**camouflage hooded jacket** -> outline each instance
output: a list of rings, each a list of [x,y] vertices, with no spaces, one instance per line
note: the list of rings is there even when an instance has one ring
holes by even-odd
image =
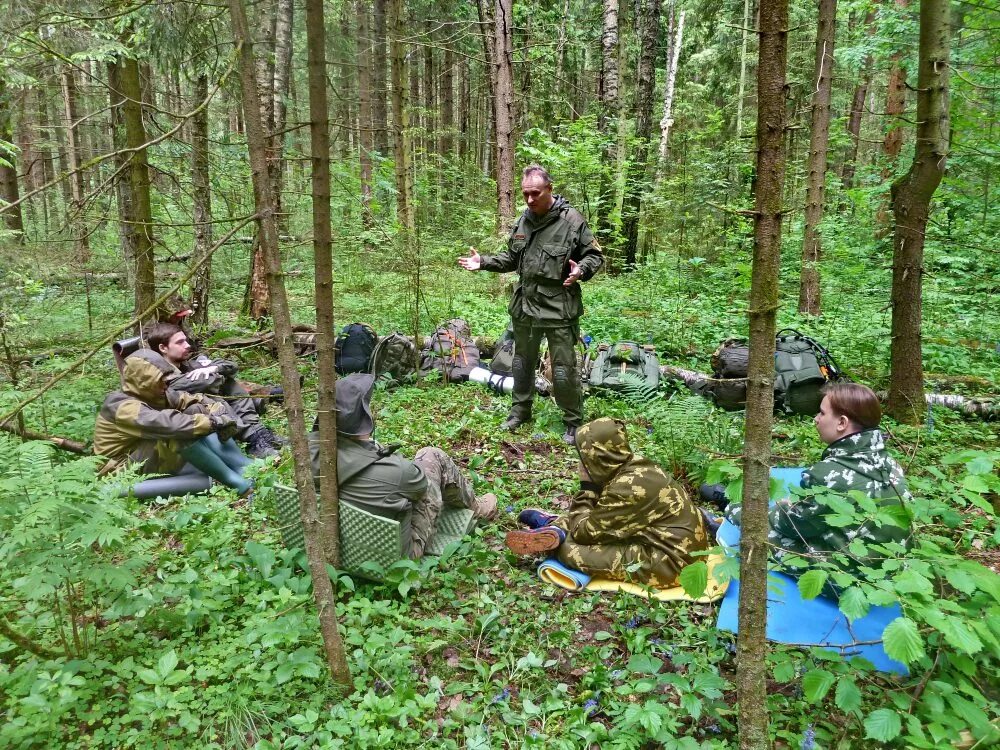
[[[877,501],[880,508],[900,508],[899,517],[906,518],[904,500],[911,498],[901,467],[887,452],[882,434],[878,429],[872,429],[853,434],[830,444],[824,452],[821,460],[803,473],[801,484],[803,488],[823,488],[846,496],[852,490],[863,492],[867,497]],[[777,547],[775,555],[779,559],[789,552],[809,555],[834,551],[846,551],[852,540],[859,539],[867,545],[894,542],[907,543],[911,529],[869,520],[858,525],[834,526],[826,518],[834,512],[829,506],[811,498],[780,499],[769,511],[770,527],[769,542]],[[878,558],[876,554],[870,554],[858,562],[870,562]]]
[[[635,574],[637,579],[665,585],[673,584],[682,569],[696,560],[689,553],[709,548],[708,539],[701,513],[677,482],[652,461],[632,453],[623,421],[608,418],[601,418],[580,427],[577,433],[577,444],[582,462],[592,481],[583,483],[573,500],[569,515],[556,523],[567,532],[573,543],[580,545],[641,545],[648,554],[641,556],[642,568]]]
[[[589,280],[604,264],[603,253],[582,215],[561,196],[555,196],[553,204],[545,216],[536,218],[528,208],[521,215],[512,229],[506,250],[494,256],[482,256],[481,270],[500,272],[517,271],[520,278],[508,308],[514,322],[529,320],[538,325],[554,327],[572,324],[583,314],[582,296],[579,283],[564,288],[563,282],[568,276],[570,259],[580,264],[582,272],[580,281]]]
[[[109,394],[102,405],[95,424],[94,453],[116,461],[127,459],[141,464],[146,473],[177,471],[183,464],[176,441],[194,440],[215,431],[211,415],[225,415],[225,405],[203,396],[164,389],[163,378],[174,370],[161,355],[149,350],[140,350],[126,359],[122,389]]]

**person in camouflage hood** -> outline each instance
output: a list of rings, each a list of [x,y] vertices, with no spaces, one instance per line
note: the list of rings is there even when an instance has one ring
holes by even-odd
[[[883,435],[877,428],[881,418],[881,407],[875,393],[868,386],[852,383],[833,383],[824,387],[820,411],[814,421],[820,437],[827,445],[820,461],[802,473],[801,487],[837,493],[852,502],[848,493],[858,491],[877,503],[878,521],[875,512],[866,513],[859,507],[855,512],[866,517],[862,522],[845,525],[834,524],[827,518],[836,512],[820,498],[798,497],[778,500],[769,510],[769,541],[774,559],[789,562],[793,557],[836,561],[843,569],[858,573],[860,566],[877,565],[882,558],[877,546],[895,543],[907,548],[911,532],[909,515],[904,503],[911,498],[900,464],[887,452]],[[740,521],[740,506],[731,506],[726,513],[728,519],[738,526]],[[835,598],[839,592],[835,585],[828,583],[824,592]],[[862,552],[856,544],[851,550],[853,540],[859,540],[866,549]]]
[[[469,256],[459,259],[459,264],[468,271],[518,272],[519,280],[508,308],[513,328],[514,342],[512,408],[503,429],[513,430],[530,421],[535,387],[534,373],[542,337],[546,337],[552,361],[555,398],[563,413],[566,430],[563,440],[572,445],[577,427],[582,423],[582,388],[575,347],[579,339],[579,318],[583,315],[582,295],[578,282],[591,279],[605,263],[602,251],[582,215],[562,197],[552,193],[552,179],[543,167],[532,165],[524,169],[521,186],[527,207],[512,227],[506,251],[492,256],[479,254],[473,247]]]
[[[696,560],[691,553],[707,549],[709,542],[702,515],[678,483],[653,462],[631,452],[624,421],[602,417],[583,426],[577,431],[577,446],[580,457],[581,488],[573,499],[567,515],[557,517],[536,509],[528,509],[519,516],[521,521],[538,528],[508,532],[506,540],[507,547],[517,554],[535,555],[555,550],[559,562],[592,576],[645,583],[657,587],[674,586],[682,569]]]
[[[108,394],[96,418],[93,452],[112,461],[115,465],[128,462],[138,464],[142,473],[177,473],[187,462],[208,476],[243,493],[253,485],[242,477],[242,469],[250,463],[231,439],[237,423],[223,404],[200,395],[168,390],[166,377],[174,370],[158,353],[143,349],[129,356],[124,364],[122,389]]]

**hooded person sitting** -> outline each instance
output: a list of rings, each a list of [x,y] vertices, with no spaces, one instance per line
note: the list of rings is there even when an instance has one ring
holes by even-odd
[[[655,463],[631,452],[624,421],[602,417],[580,427],[575,437],[580,459],[580,489],[573,498],[568,514],[556,516],[538,509],[528,509],[519,514],[519,521],[533,528],[508,532],[506,546],[517,555],[536,555],[553,552],[561,563],[594,577],[648,584],[662,588],[674,586],[682,569],[697,559],[691,553],[710,547],[702,515],[681,486]]]
[[[187,463],[213,479],[234,489],[243,496],[252,489],[252,482],[243,477],[243,469],[251,463],[231,438],[237,424],[224,404],[203,396],[168,389],[167,379],[173,368],[158,354],[150,350],[141,350],[126,358],[121,390],[110,393],[101,407],[95,424],[94,453],[117,463],[135,463],[146,474],[174,474],[180,472]]]
[[[375,426],[370,403],[376,379],[374,375],[356,373],[336,380],[338,488],[340,498],[372,514],[397,520],[401,527],[404,554],[413,559],[419,559],[436,532],[438,519],[444,506],[467,508],[479,519],[492,520],[496,515],[496,497],[490,493],[477,497],[469,480],[455,463],[443,450],[433,447],[420,448],[412,461],[396,453],[397,446],[383,446],[373,439]],[[314,478],[318,485],[320,473],[318,432],[315,427],[310,439]]]

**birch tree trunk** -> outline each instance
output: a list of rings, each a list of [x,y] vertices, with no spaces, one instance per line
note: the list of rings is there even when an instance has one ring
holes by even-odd
[[[819,315],[821,310],[821,294],[819,265],[822,255],[822,243],[818,228],[823,216],[829,135],[832,82],[836,22],[837,0],[819,0],[814,73],[815,83],[812,99],[810,142],[807,170],[807,188],[798,309],[800,313]]]
[[[300,499],[306,549],[326,656],[333,678],[341,684],[348,685],[350,677],[336,619],[335,592],[326,568],[326,559],[321,536],[316,494],[313,481],[302,397],[291,332],[291,321],[284,281],[268,169],[267,146],[268,139],[263,125],[260,94],[257,87],[253,49],[242,0],[229,0],[234,39],[239,48],[241,89],[243,94],[245,120],[261,246],[267,266],[267,280],[270,287],[275,333],[293,455],[295,480]],[[323,33],[322,17],[319,24],[313,24],[314,0],[310,0],[307,9],[310,13],[309,34]],[[323,49],[316,65],[323,66]],[[332,327],[325,333],[332,337]]]
[[[70,182],[72,199],[68,216],[68,223],[74,235],[75,256],[78,263],[84,264],[90,261],[90,252],[87,227],[83,212],[86,193],[85,177],[81,168],[82,160],[82,149],[77,100],[76,83],[73,69],[67,65],[61,71],[61,83],[65,120],[65,130],[67,137],[67,165],[71,173]]]
[[[284,148],[286,137],[283,132],[286,126],[293,45],[293,0],[278,0],[275,25],[275,60],[274,67],[272,116],[271,179],[279,234],[289,234],[288,215],[284,209],[283,188],[285,167]]]
[[[609,173],[610,166],[615,163],[616,145],[610,126],[617,126],[622,116],[619,91],[619,0],[604,0],[603,6],[601,44],[602,52],[602,66],[598,90],[600,105],[598,126],[604,141],[604,161],[606,169],[602,169],[596,227],[598,237],[603,245],[610,247],[613,230],[613,216],[616,206],[616,175]]]
[[[918,423],[926,408],[923,386],[922,343],[922,304],[923,250],[931,200],[943,176],[949,148],[949,67],[951,24],[949,0],[922,0],[920,7],[920,30],[917,97],[917,127],[914,159],[907,173],[891,185],[891,196],[894,225],[892,293],[892,314],[888,411],[898,422]]]
[[[197,264],[207,254],[213,243],[209,146],[208,107],[204,107],[191,119],[192,202],[195,240],[192,262]],[[196,324],[206,325],[208,321],[209,298],[211,286],[211,260],[207,260],[194,277],[192,285],[192,299],[193,319]],[[195,80],[194,97],[196,104],[208,99],[208,75],[201,72]]]
[[[739,743],[741,750],[766,750],[770,747],[768,726],[766,643],[767,597],[769,467],[771,462],[771,434],[773,414],[774,359],[782,222],[782,198],[785,169],[783,146],[786,113],[785,92],[788,22],[788,0],[760,0],[757,100],[758,104],[756,140],[755,229],[749,310],[750,347],[748,373],[744,452],[743,512],[740,549],[739,635],[737,641],[737,686]]]
[[[514,218],[514,147],[513,136],[515,117],[513,83],[513,5],[512,0],[494,0],[494,59],[495,80],[494,84],[495,100],[495,128],[497,148],[497,184],[499,228],[504,231]]]
[[[678,17],[675,34],[670,46],[670,55],[668,62],[666,80],[664,90],[664,101],[663,116],[660,121],[659,168],[657,177],[661,177],[668,154],[668,139],[673,122],[672,115],[672,107],[682,39],[686,11],[681,10]]]

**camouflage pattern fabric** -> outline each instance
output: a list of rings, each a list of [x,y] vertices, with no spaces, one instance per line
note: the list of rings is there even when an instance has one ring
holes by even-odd
[[[591,575],[664,587],[675,586],[680,570],[696,560],[690,553],[709,548],[709,541],[701,514],[680,485],[652,461],[632,453],[623,421],[603,417],[580,427],[576,437],[581,460],[592,481],[581,481],[581,488],[572,501],[569,513],[553,523],[568,534],[556,555],[561,562]]]
[[[173,367],[173,373],[168,376],[169,389],[189,393],[200,393],[226,404],[232,414],[237,420],[237,438],[245,442],[262,427],[256,403],[249,393],[236,378],[238,367],[233,361],[222,359],[211,359],[204,355],[196,355],[177,367]],[[197,380],[191,376],[192,371],[211,366],[217,367],[218,371],[211,377]]]
[[[476,497],[472,484],[451,457],[441,449],[434,447],[424,447],[417,452],[413,462],[423,473],[427,481],[426,493],[419,502],[414,503],[412,519],[412,551],[414,557],[420,557],[437,530],[437,523],[444,506],[470,509],[474,508]]]

